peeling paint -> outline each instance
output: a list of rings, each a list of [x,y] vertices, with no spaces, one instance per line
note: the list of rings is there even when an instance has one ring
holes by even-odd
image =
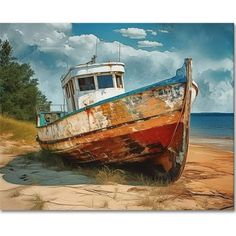
[[[187,82],[171,84],[166,84],[148,89],[140,92],[128,94],[126,97],[119,97],[110,101],[93,106],[54,122],[38,129],[38,135],[40,144],[42,148],[69,156],[75,159],[80,163],[99,162],[106,164],[115,163],[123,164],[124,163],[147,162],[153,168],[160,166],[166,173],[162,175],[162,178],[171,178],[172,182],[179,177],[183,169],[186,159],[188,149],[189,127],[189,117],[191,105],[191,96],[192,90],[197,88],[191,86],[191,61],[188,61],[186,65]]]
[[[178,91],[178,96],[172,101],[173,93],[168,93],[167,92],[165,96],[161,95],[159,97],[153,94],[158,94],[158,91],[161,90],[166,91],[165,87],[163,88],[157,88],[150,91],[146,91],[142,93],[137,94],[108,103],[103,104],[98,106],[87,109],[86,110],[71,116],[66,119],[60,120],[60,121],[38,129],[38,135],[40,140],[45,141],[54,140],[68,137],[114,126],[115,125],[121,124],[133,121],[137,121],[141,119],[145,119],[162,114],[168,112],[181,109],[183,97],[184,95],[184,84],[169,86],[167,90],[173,89]],[[166,106],[166,100],[171,101],[171,105]],[[147,109],[147,107],[154,107],[157,109]]]

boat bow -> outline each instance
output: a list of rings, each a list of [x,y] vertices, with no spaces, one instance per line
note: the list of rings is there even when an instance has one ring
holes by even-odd
[[[68,157],[82,164],[87,163],[115,164],[124,165],[139,165],[144,172],[153,176],[157,179],[166,182],[172,182],[177,180],[181,175],[186,161],[189,141],[189,124],[192,97],[196,96],[198,92],[197,84],[192,81],[192,59],[186,59],[183,67],[177,70],[176,74],[173,78],[166,80],[95,103],[70,113],[49,124],[44,125],[38,128],[38,141],[43,149],[58,153]]]

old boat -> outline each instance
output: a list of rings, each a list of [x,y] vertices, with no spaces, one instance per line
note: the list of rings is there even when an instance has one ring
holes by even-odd
[[[81,164],[89,163],[114,164],[123,164],[136,165],[144,171],[164,181],[173,182],[179,178],[183,170],[186,161],[189,139],[189,121],[191,105],[198,92],[198,87],[192,80],[192,59],[185,59],[184,65],[176,71],[176,75],[172,78],[165,80],[128,92],[124,92],[124,64],[119,62],[96,63],[92,62],[70,68],[67,74],[61,78],[61,82],[67,105],[67,112],[39,112],[37,122],[38,134],[37,139],[42,149],[69,157]]]

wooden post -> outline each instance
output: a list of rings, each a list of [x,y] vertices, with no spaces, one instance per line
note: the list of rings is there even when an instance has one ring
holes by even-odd
[[[186,74],[187,80],[187,84],[188,82],[191,88],[192,80],[192,58],[186,58],[185,60]]]
[[[190,122],[191,102],[191,98],[192,78],[192,59],[190,58],[186,58],[185,60],[186,76],[187,82],[186,80],[185,95],[183,107],[184,106],[182,121],[183,123],[183,134],[182,147],[182,151],[184,154],[184,158],[182,161],[181,168],[179,173],[179,177],[180,177],[182,173],[186,162],[188,150],[189,142],[189,136]]]

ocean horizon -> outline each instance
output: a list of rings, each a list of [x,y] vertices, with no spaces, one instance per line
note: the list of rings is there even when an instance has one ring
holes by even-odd
[[[190,137],[209,138],[215,138],[234,139],[234,113],[230,113],[210,112],[203,112],[199,113],[191,113],[190,128]]]

